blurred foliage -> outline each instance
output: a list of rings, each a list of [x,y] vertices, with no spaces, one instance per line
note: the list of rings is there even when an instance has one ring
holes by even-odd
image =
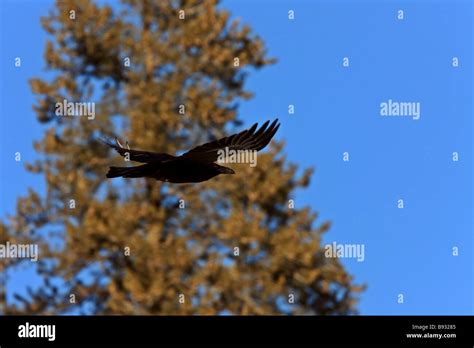
[[[236,314],[355,314],[356,295],[363,288],[355,285],[338,260],[325,258],[320,236],[329,228],[329,223],[315,224],[317,214],[307,207],[288,208],[296,189],[307,187],[312,173],[308,170],[298,177],[297,166],[288,162],[282,152],[284,143],[274,141],[270,151],[259,154],[257,168],[236,164],[237,175],[218,177],[202,184],[172,185],[146,179],[110,181],[104,178],[109,165],[123,165],[123,159],[98,142],[98,136],[119,134],[135,148],[162,152],[175,153],[241,128],[237,115],[238,102],[253,96],[243,87],[247,72],[275,62],[268,58],[262,41],[250,28],[235,20],[214,1],[185,0],[177,1],[125,1],[112,7],[87,1],[61,0],[41,22],[50,37],[46,44],[44,59],[53,79],[31,79],[31,89],[38,96],[34,107],[39,121],[47,126],[43,139],[33,144],[40,158],[26,168],[45,177],[47,190],[44,194],[31,191],[18,201],[16,214],[0,224],[0,243],[40,243],[40,255],[37,270],[44,283],[40,288],[30,287],[27,296],[15,295],[16,301],[6,301],[5,290],[0,295],[0,311],[4,313],[56,314],[77,312],[91,314],[218,314],[224,311]],[[96,117],[92,120],[82,117],[57,117],[54,104],[63,100],[96,102]],[[2,260],[3,282],[7,282],[5,271],[17,267],[19,260]],[[185,115],[178,113],[180,104],[185,105]],[[234,67],[234,57],[239,57],[240,67]],[[289,295],[294,295],[294,303],[288,303]],[[184,304],[179,301],[179,294],[184,294]],[[182,198],[185,208],[178,207]]]

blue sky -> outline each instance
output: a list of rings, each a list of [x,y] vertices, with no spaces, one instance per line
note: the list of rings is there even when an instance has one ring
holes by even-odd
[[[226,0],[221,6],[228,9],[262,37],[271,55],[279,60],[275,65],[250,74],[246,87],[255,93],[255,98],[240,105],[239,113],[246,125],[276,117],[281,118],[282,126],[276,138],[285,140],[288,159],[304,168],[312,166],[316,168],[310,188],[297,193],[296,206],[309,205],[320,214],[320,221],[330,220],[333,228],[324,236],[324,243],[355,243],[365,245],[365,260],[346,259],[342,261],[357,283],[366,283],[368,287],[361,297],[359,308],[362,314],[474,314],[473,263],[472,97],[473,7],[471,1],[258,1]],[[32,140],[41,138],[42,130],[32,110],[34,98],[27,83],[29,78],[44,73],[43,51],[46,36],[40,27],[39,17],[47,13],[51,1],[7,1],[0,6],[1,13],[0,128],[0,219],[15,211],[16,197],[26,193],[27,187],[44,188],[42,177],[29,174],[13,158],[15,152],[22,152],[22,161],[31,161],[37,157],[32,148]],[[418,120],[408,117],[381,117],[380,104],[389,100],[419,103],[421,112]],[[12,287],[18,289],[32,281],[32,272],[19,272],[12,280]],[[22,57],[22,68],[14,68],[14,57]],[[288,115],[288,104],[296,106],[294,115]],[[452,152],[459,152],[459,162],[452,161]],[[459,58],[459,67],[452,67],[453,56]],[[288,10],[294,10],[295,20],[288,20]],[[452,256],[452,247],[459,247],[459,256]],[[397,303],[398,294],[404,294],[404,304]],[[403,210],[396,207],[399,199],[405,201]],[[343,67],[343,57],[349,57],[349,67]],[[397,19],[399,9],[404,11],[404,20]],[[343,152],[348,152],[350,161],[343,161]]]

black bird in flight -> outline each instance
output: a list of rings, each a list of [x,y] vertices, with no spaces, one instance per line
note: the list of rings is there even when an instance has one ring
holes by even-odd
[[[194,183],[206,181],[220,174],[236,174],[233,170],[215,163],[218,159],[220,154],[227,149],[229,154],[231,149],[236,151],[241,150],[258,151],[266,147],[276,133],[280,125],[277,119],[269,125],[270,120],[266,122],[257,130],[258,123],[256,123],[250,128],[239,133],[214,141],[198,146],[185,153],[180,156],[174,156],[169,154],[152,152],[130,149],[127,142],[127,148],[123,147],[116,137],[116,144],[106,141],[104,142],[114,149],[122,156],[127,157],[130,161],[140,162],[145,164],[132,167],[111,167],[106,175],[109,178],[121,177],[128,178],[134,178],[147,177],[166,182],[175,183]]]

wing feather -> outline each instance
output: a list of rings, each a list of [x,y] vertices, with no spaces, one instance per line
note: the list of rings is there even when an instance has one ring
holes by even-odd
[[[114,149],[118,152],[121,156],[126,157],[128,153],[128,158],[132,161],[143,163],[160,162],[168,160],[175,158],[176,157],[165,153],[158,153],[146,151],[130,149],[127,142],[127,148],[123,147],[117,138],[115,138],[116,145],[108,140],[102,140],[105,144]]]
[[[278,130],[280,125],[277,118],[269,125],[270,121],[266,121],[257,131],[258,123],[256,123],[247,130],[198,146],[183,154],[181,157],[210,163],[217,161],[219,154],[219,150],[223,150],[227,147],[231,150],[254,150],[259,151],[266,147]]]

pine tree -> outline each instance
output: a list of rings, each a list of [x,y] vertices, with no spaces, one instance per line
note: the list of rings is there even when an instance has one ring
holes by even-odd
[[[127,1],[112,7],[87,1],[62,0],[41,23],[50,36],[45,49],[46,66],[54,78],[32,78],[31,89],[38,97],[34,109],[40,122],[47,126],[42,140],[33,143],[39,159],[27,165],[28,170],[45,176],[47,191],[44,195],[30,189],[28,196],[18,199],[16,214],[0,224],[0,243],[39,243],[40,253],[37,270],[44,283],[39,289],[29,289],[29,296],[15,295],[16,303],[7,302],[3,293],[0,301],[2,313],[173,314],[218,314],[225,311],[235,314],[350,314],[356,312],[356,295],[363,288],[353,284],[352,278],[337,260],[325,258],[320,236],[329,229],[329,223],[316,223],[317,213],[293,201],[295,189],[308,187],[312,173],[309,168],[299,177],[296,165],[288,162],[282,152],[285,143],[273,141],[270,150],[259,154],[257,167],[234,165],[238,175],[218,177],[202,184],[174,185],[147,179],[105,180],[108,165],[125,165],[122,158],[99,142],[99,137],[119,135],[135,148],[174,154],[241,128],[237,113],[238,102],[253,97],[243,86],[248,71],[274,63],[267,55],[262,41],[249,27],[231,19],[229,13],[217,6],[217,1]],[[95,102],[95,117],[57,116],[55,104],[64,102]],[[3,263],[3,282],[7,281],[5,271],[14,268],[18,262]]]

